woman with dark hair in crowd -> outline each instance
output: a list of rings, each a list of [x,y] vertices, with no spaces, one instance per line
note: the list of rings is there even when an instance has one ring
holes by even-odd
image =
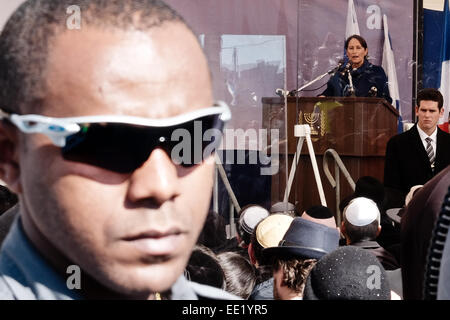
[[[382,67],[374,65],[368,61],[368,48],[366,40],[362,37],[358,35],[352,35],[345,41],[345,48],[347,56],[349,60],[347,64],[341,67],[330,79],[327,84],[327,89],[320,95],[325,96],[351,96],[366,97],[370,96],[384,98],[390,103],[393,103],[389,93],[387,77]],[[354,90],[352,94],[349,76],[349,72],[351,77]]]
[[[239,254],[235,252],[224,252],[217,255],[217,257],[224,272],[226,285],[225,290],[238,296],[244,299],[248,299],[256,283],[256,271],[254,266],[250,262],[250,261]]]
[[[212,286],[221,289],[225,289],[225,275],[218,259],[216,255],[213,251],[206,247],[201,245],[196,245],[194,249],[187,265],[185,269],[185,275],[188,280],[202,284]]]

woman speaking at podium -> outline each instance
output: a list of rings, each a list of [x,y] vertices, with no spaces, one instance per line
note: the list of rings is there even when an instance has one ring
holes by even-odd
[[[346,54],[349,59],[348,63],[340,68],[330,79],[327,84],[327,88],[320,96],[340,96],[377,97],[384,98],[390,103],[392,103],[388,88],[387,77],[382,67],[371,64],[367,58],[368,52],[367,43],[364,38],[358,35],[352,35],[346,40],[345,45]]]

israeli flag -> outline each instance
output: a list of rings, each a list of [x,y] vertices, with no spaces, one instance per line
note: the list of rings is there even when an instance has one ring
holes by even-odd
[[[442,94],[444,98],[444,116],[440,118],[439,122],[440,124],[447,121],[450,109],[450,14],[449,1],[445,0],[444,4],[443,27],[442,40],[441,55],[441,68],[440,85],[439,89]]]
[[[348,3],[347,17],[346,24],[346,28],[345,39],[355,34],[360,35],[359,27],[356,13],[355,6],[353,0],[349,0]]]
[[[402,118],[400,106],[400,102],[398,82],[397,77],[395,63],[394,54],[392,46],[391,38],[389,33],[387,17],[384,13],[383,17],[384,35],[384,42],[382,62],[382,66],[386,73],[388,78],[388,84],[390,95],[393,101],[393,103],[400,115],[398,121],[398,131],[399,133],[403,131]]]

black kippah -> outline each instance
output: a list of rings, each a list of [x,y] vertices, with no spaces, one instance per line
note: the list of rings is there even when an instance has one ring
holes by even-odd
[[[333,214],[329,208],[324,206],[319,205],[317,206],[313,206],[307,209],[306,212],[307,214],[313,218],[320,219],[326,219],[334,217]]]

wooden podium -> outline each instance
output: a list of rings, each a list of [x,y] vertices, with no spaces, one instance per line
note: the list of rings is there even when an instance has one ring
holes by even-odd
[[[336,211],[336,200],[335,191],[327,180],[323,170],[323,155],[327,149],[332,148],[338,153],[354,181],[363,176],[372,176],[383,182],[384,160],[386,145],[389,139],[397,133],[397,121],[399,114],[386,100],[378,98],[352,97],[327,97],[323,98],[309,97],[288,97],[286,106],[284,98],[262,98],[263,108],[263,128],[270,129],[276,127],[281,121],[285,121],[287,128],[287,150],[280,145],[280,152],[286,151],[288,159],[289,168],[281,166],[279,173],[272,178],[272,203],[282,201],[286,185],[286,170],[290,169],[297,146],[297,139],[294,135],[294,124],[309,124],[311,128],[311,136],[328,207],[334,212]],[[320,200],[306,143],[302,149],[301,155],[289,201],[296,204],[297,209],[301,212],[313,205],[320,205]],[[341,173],[341,200],[354,192]],[[334,175],[334,164],[330,161],[329,166],[330,170]]]

